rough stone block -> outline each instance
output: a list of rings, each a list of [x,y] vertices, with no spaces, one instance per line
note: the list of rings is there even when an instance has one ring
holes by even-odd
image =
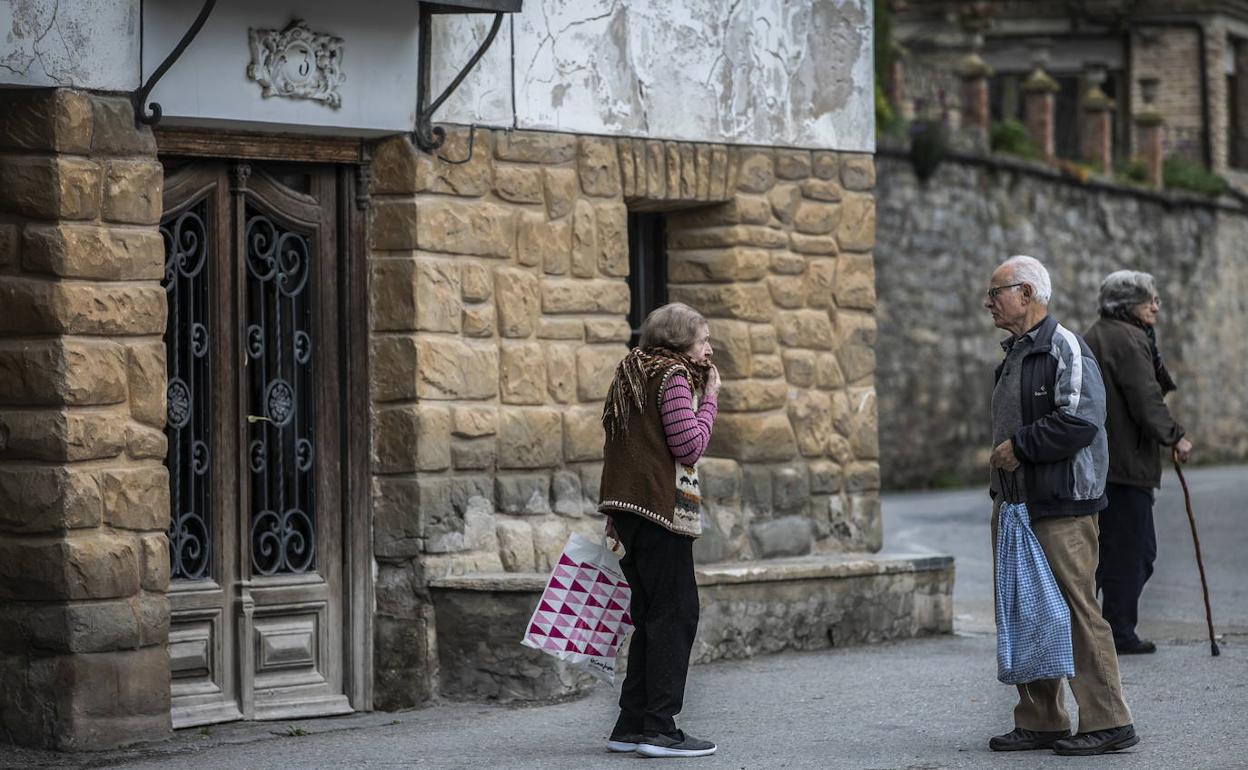
[[[772,221],[772,205],[769,196],[738,194],[728,201],[721,204],[673,211],[666,215],[667,227],[673,231],[742,224],[767,225]]]
[[[869,191],[875,188],[876,175],[873,156],[868,155],[854,154],[845,157],[841,165],[841,180],[846,189],[856,191]]]
[[[833,433],[832,399],[827,393],[816,391],[799,391],[789,402],[787,411],[795,433],[799,450],[803,456],[818,457],[827,453]]]
[[[835,494],[841,491],[841,467],[830,460],[812,460],[808,466],[810,477],[810,489],[813,494]]]
[[[551,314],[600,314],[623,315],[628,313],[630,301],[630,292],[627,282],[619,280],[584,280],[549,278],[542,280],[542,311]]]
[[[550,572],[558,562],[559,557],[569,537],[569,522],[557,519],[543,519],[535,522],[533,528],[536,565],[541,572]]]
[[[396,194],[413,194],[418,192],[418,151],[407,135],[395,135],[380,141],[373,146],[370,168],[370,190],[373,195]],[[373,201],[375,207],[378,201]]]
[[[605,275],[617,277],[627,277],[629,273],[628,209],[621,203],[598,204],[596,211],[598,256],[598,270]]]
[[[724,379],[741,379],[750,377],[752,365],[750,327],[747,322],[718,319],[710,319],[708,323],[712,345],[714,350],[714,361]]]
[[[553,220],[561,219],[571,212],[576,201],[580,196],[579,180],[575,169],[569,168],[546,168],[542,170],[543,188],[548,217]]]
[[[516,238],[516,212],[506,205],[479,201],[467,202],[454,200],[422,199],[418,204],[420,215],[417,222],[417,243],[419,248],[435,252],[503,258],[514,257]]]
[[[125,349],[111,342],[70,340],[14,341],[0,343],[0,403],[20,406],[96,405],[120,403],[126,399]]]
[[[855,458],[862,460],[873,460],[879,458],[878,422],[876,398],[874,387],[851,389],[850,396],[853,413],[850,443]]]
[[[546,375],[548,391],[551,398],[558,403],[565,404],[576,401],[578,391],[576,357],[577,346],[562,344],[553,344],[546,347]]]
[[[838,153],[827,151],[817,151],[813,153],[813,165],[812,170],[815,177],[819,179],[828,180],[833,180],[839,177],[841,161]]]
[[[437,156],[421,153],[416,157],[417,190],[464,197],[479,197],[489,193],[491,186],[492,162],[490,156],[490,131],[483,129],[475,129],[474,152],[466,163],[449,163],[439,160]],[[469,132],[467,128],[456,127],[448,129],[446,142],[439,153],[451,158],[468,158]]]
[[[680,200],[683,194],[681,187],[681,162],[680,153],[681,143],[667,140],[664,144],[664,160],[665,166],[667,199]]]
[[[605,398],[617,366],[628,351],[626,347],[621,345],[604,345],[600,346],[583,346],[577,350],[577,367],[578,395],[581,401],[600,402]]]
[[[109,458],[119,455],[126,448],[125,421],[120,413],[99,411],[83,412],[62,409],[33,411],[0,411],[0,435],[6,439],[0,443],[0,458],[57,462],[73,462]]]
[[[837,240],[841,251],[870,251],[873,247],[875,239],[876,216],[875,201],[870,195],[847,195],[841,205],[842,213],[837,232]]]
[[[669,249],[707,249],[737,246],[751,246],[761,248],[782,248],[788,245],[789,237],[785,232],[765,226],[747,225],[735,225],[721,227],[671,232],[669,236]]]
[[[416,339],[411,336],[388,336],[374,336],[370,341],[370,382],[373,401],[380,402],[415,399],[416,395],[416,384],[417,352]]]
[[[841,370],[840,365],[835,354],[827,353],[818,353],[816,363],[816,386],[822,389],[833,389],[842,387],[845,383],[845,378]]]
[[[491,469],[495,466],[497,457],[497,442],[490,437],[475,439],[456,440],[451,443],[450,449],[452,465],[458,470],[486,470]]]
[[[577,137],[571,134],[533,131],[506,131],[497,133],[494,154],[499,160],[534,163],[555,164],[571,161],[577,157]]]
[[[410,199],[391,199],[379,198],[371,201],[370,243],[372,248],[382,250],[411,250],[417,248],[419,211],[417,202]]]
[[[741,501],[747,514],[755,518],[768,519],[772,517],[773,494],[771,469],[758,465],[743,465],[741,481]]]
[[[99,485],[102,497],[104,522],[115,529],[124,529],[145,531],[162,530],[168,527],[170,512],[170,492],[168,470],[162,465],[150,465],[142,468],[105,470],[99,473]]]
[[[645,197],[658,200],[667,199],[667,191],[666,152],[662,142],[657,140],[647,140],[645,146],[645,174],[647,182]]]
[[[771,322],[776,312],[766,285],[734,283],[714,285],[674,285],[669,287],[670,300],[684,302],[699,310],[706,318],[729,318],[759,322]]]
[[[580,136],[577,158],[581,187],[586,195],[598,197],[613,197],[621,194],[621,183],[618,157],[612,139],[589,136]]]
[[[140,342],[126,347],[126,380],[128,384],[130,413],[133,418],[142,423],[159,428],[165,427],[167,410],[166,401],[167,377],[165,345],[161,342]],[[103,367],[92,366],[90,359],[84,355],[80,363],[69,359],[67,363],[73,365],[79,382],[86,388],[87,380],[102,376],[107,377],[115,372],[115,364],[111,361]]]
[[[101,532],[83,532],[64,538],[0,539],[0,599],[35,601],[125,598],[137,593],[140,586],[140,554],[136,538]]]
[[[124,438],[126,451],[131,458],[137,460],[148,459],[163,460],[167,457],[168,443],[164,431],[130,422],[124,429]]]
[[[631,328],[626,320],[609,318],[591,318],[584,321],[585,337],[586,341],[591,343],[612,342],[627,342],[631,335]]]
[[[735,500],[741,493],[741,468],[735,460],[708,457],[702,459],[698,465],[700,489],[703,499],[721,502]]]
[[[876,462],[857,462],[845,467],[844,484],[847,492],[856,493],[878,491],[880,487],[880,465]]]
[[[800,254],[796,254],[785,251],[777,251],[769,254],[771,272],[785,276],[799,276],[805,273],[808,259]]]
[[[806,278],[807,282],[806,295],[809,306],[815,308],[829,308],[833,306],[833,299],[836,288],[838,259],[817,258],[809,260],[809,267]],[[872,283],[875,278],[872,271]]]
[[[783,149],[776,151],[775,158],[776,176],[781,179],[793,180],[808,178],[812,172],[812,159],[810,151],[800,150]]]
[[[92,114],[91,155],[142,156],[155,157],[157,150],[154,135],[149,127],[136,124],[132,101],[125,97],[112,97],[94,94],[90,97]]]
[[[810,201],[801,201],[794,216],[794,225],[799,233],[811,235],[825,235],[835,232],[842,217],[841,204]]]
[[[493,337],[496,332],[497,323],[495,307],[491,304],[469,307],[465,307],[461,314],[461,324],[462,332],[466,337],[481,338]]]
[[[824,236],[807,235],[799,233],[789,233],[789,246],[793,251],[804,254],[820,256],[834,256],[838,254],[840,249],[835,237],[830,235]]]
[[[0,333],[25,334],[76,334],[110,336],[160,335],[164,333],[166,313],[165,292],[159,284],[98,284],[81,282],[63,283],[11,276],[0,276],[0,305],[7,311],[0,319]]]
[[[19,261],[20,251],[20,234],[17,224],[0,224],[0,270],[16,265]]]
[[[564,460],[568,462],[597,461],[603,458],[605,436],[600,409],[589,407],[579,407],[563,411],[563,450]]]
[[[801,513],[807,509],[810,501],[810,488],[808,471],[804,463],[773,469],[773,509],[777,515]]]
[[[772,353],[776,351],[778,347],[778,341],[774,326],[767,324],[761,324],[759,325],[751,325],[750,330],[751,349],[755,353]]]
[[[509,572],[532,572],[535,567],[534,549],[532,527],[529,521],[500,517],[495,521],[496,535],[499,545],[499,555],[505,570]]]
[[[876,301],[874,260],[871,254],[847,254],[841,256],[838,260],[839,265],[836,274],[836,302],[839,307],[866,310],[874,309]]]
[[[768,251],[744,247],[731,247],[704,251],[670,251],[668,257],[668,281],[673,284],[686,283],[754,281],[766,276],[771,257]]]
[[[582,278],[590,278],[596,275],[598,259],[597,230],[595,211],[594,206],[584,199],[578,199],[574,206],[572,220],[572,238],[571,269],[574,276]]]
[[[806,303],[807,284],[802,276],[784,275],[768,276],[765,282],[773,300],[777,307],[788,309],[802,308]]]
[[[818,179],[808,179],[802,181],[799,186],[802,196],[811,200],[827,202],[839,202],[843,196],[843,191],[840,185],[834,181]]]
[[[410,331],[415,329],[417,321],[417,299],[416,282],[417,262],[414,258],[395,258],[373,259],[370,263],[370,296],[371,326],[374,331]]]
[[[775,183],[775,172],[773,152],[769,150],[762,150],[751,148],[733,148],[740,158],[737,168],[736,180],[738,189],[748,192],[761,193],[768,191]]]
[[[140,576],[140,585],[143,590],[163,593],[167,591],[170,578],[170,566],[169,543],[167,535],[162,532],[143,535],[140,539],[142,552],[142,570]]]
[[[780,378],[784,376],[784,371],[782,361],[780,355],[770,354],[765,355],[755,354],[753,361],[753,373],[755,378],[767,380],[770,379]]]
[[[552,481],[552,494],[554,513],[569,517],[576,517],[580,516],[584,508],[580,476],[573,471],[561,470],[554,473]]]
[[[496,271],[496,286],[495,293],[500,332],[505,337],[529,337],[535,332],[538,318],[542,309],[541,285],[537,276],[528,271],[512,268],[504,268]]]
[[[544,346],[539,343],[504,343],[501,353],[500,368],[500,391],[502,402],[506,404],[517,404],[538,405],[546,403],[546,374]]]
[[[50,89],[10,90],[5,94],[6,108],[0,116],[0,147],[85,154],[90,151],[92,140],[92,104],[89,95],[73,89]],[[134,131],[132,119],[129,124],[130,130]]]
[[[109,160],[105,166],[102,217],[108,221],[130,224],[153,225],[158,224],[163,208],[162,196],[164,175],[162,165],[154,160]]]
[[[498,420],[498,412],[496,407],[490,406],[457,406],[452,409],[453,421],[452,435],[458,437],[473,438],[496,435]]]
[[[436,504],[446,496],[441,491],[444,485],[423,485],[415,478],[398,478],[374,477],[372,482],[374,554],[380,559],[395,558],[409,558],[419,555],[423,549],[421,517],[422,504]],[[440,479],[422,479],[421,481],[443,481]],[[381,600],[381,585],[379,581],[379,605]]]
[[[491,299],[493,292],[493,277],[491,268],[481,264],[464,260],[456,260],[460,265],[460,282],[463,299],[468,302],[483,302]]]
[[[25,228],[22,261],[24,269],[29,272],[51,274],[59,277],[110,280],[160,280],[164,274],[164,246],[159,233],[153,230],[107,228],[93,225],[60,224],[56,225],[29,225]]]
[[[417,397],[432,399],[486,399],[495,397],[498,392],[499,351],[496,345],[478,346],[457,339],[439,336],[422,336],[417,338]]]
[[[783,381],[737,380],[724,382],[718,398],[718,405],[721,412],[752,412],[769,411],[783,407],[788,399],[789,386]]]
[[[514,514],[543,514],[551,512],[550,501],[550,477],[545,474],[530,474],[526,475],[500,475],[495,480],[495,494],[496,504],[500,512]]]
[[[54,220],[83,220],[96,218],[100,212],[102,189],[102,171],[98,164],[90,160],[65,156],[8,156],[0,160],[0,211],[8,211],[35,219]]]
[[[466,546],[464,538],[464,510],[455,506],[452,501],[451,488],[451,479],[444,477],[424,477],[417,480],[417,496],[419,531],[426,553],[444,553],[464,550]]]
[[[502,410],[498,438],[498,466],[503,469],[552,468],[560,463],[562,452],[562,419],[559,411],[554,409],[536,408],[523,409],[512,408]]]
[[[500,197],[511,202],[533,204],[542,203],[544,199],[542,170],[529,167],[500,165],[495,168],[494,183],[495,190]]]
[[[834,340],[833,326],[827,312],[819,310],[778,311],[776,318],[776,328],[780,340],[785,346],[815,349],[832,349]]]
[[[714,456],[728,457],[744,461],[788,461],[799,453],[795,436],[788,418],[781,414],[743,414],[728,413],[719,415],[712,436],[710,450]]]
[[[425,331],[459,332],[461,328],[462,293],[461,270],[454,261],[419,258],[415,264],[414,282],[415,286],[415,330]]]
[[[846,381],[855,382],[875,371],[875,360],[876,322],[871,314],[843,311],[838,313],[836,326],[837,338],[836,354]]]
[[[518,262],[523,265],[536,266],[540,265],[545,272],[551,274],[566,274],[570,269],[571,262],[572,228],[571,222],[567,219],[548,222],[543,214],[526,214],[521,218],[518,236]]]
[[[781,353],[784,366],[786,380],[792,385],[802,388],[809,388],[815,386],[816,376],[816,355],[813,351],[805,350],[786,350]]]
[[[420,404],[378,410],[374,412],[373,441],[373,469],[375,473],[401,473],[419,470],[442,470],[450,467],[450,412],[446,407]]]
[[[94,527],[102,523],[103,503],[100,488],[93,472],[77,468],[35,466],[0,468],[0,530],[24,534],[42,533]]]
[[[773,558],[805,555],[811,552],[814,544],[814,533],[813,526],[809,519],[801,516],[788,516],[770,521],[755,523],[750,526],[750,535],[756,555],[761,558]]]

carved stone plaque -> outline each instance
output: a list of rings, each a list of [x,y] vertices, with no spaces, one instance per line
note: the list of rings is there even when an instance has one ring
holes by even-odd
[[[341,107],[341,97],[337,89],[346,78],[341,69],[344,42],[342,38],[323,33],[312,32],[303,20],[295,19],[283,30],[248,29],[252,59],[247,69],[247,76],[261,85],[264,98],[276,96],[297,99],[308,99],[323,102],[334,108]]]

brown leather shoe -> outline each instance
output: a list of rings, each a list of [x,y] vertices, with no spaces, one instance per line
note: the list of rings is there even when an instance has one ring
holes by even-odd
[[[1069,730],[1055,731],[1033,731],[1018,727],[1008,733],[991,738],[989,742],[989,748],[994,751],[1018,751],[1048,749],[1052,748],[1058,740],[1070,737]]]
[[[1120,655],[1149,654],[1155,653],[1157,649],[1155,642],[1147,640],[1137,639],[1134,643],[1116,647],[1116,651]]]
[[[1082,733],[1057,741],[1053,746],[1054,752],[1059,755],[1076,756],[1097,755],[1126,749],[1139,743],[1139,739],[1131,723],[1120,727]]]

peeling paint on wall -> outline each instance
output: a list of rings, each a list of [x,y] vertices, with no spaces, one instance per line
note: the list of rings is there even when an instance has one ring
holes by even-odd
[[[129,90],[137,87],[139,51],[139,0],[0,0],[0,84],[32,86],[62,86],[104,90]]]
[[[464,84],[477,99],[449,104],[439,119],[508,126],[510,94],[496,100],[479,98],[490,86],[511,83],[515,91],[514,122],[517,127],[614,135],[654,136],[675,139],[870,151],[874,149],[870,0],[684,0],[527,0],[523,13],[514,16],[509,42],[514,55],[510,63],[491,56]],[[451,50],[471,51],[489,26],[478,21],[449,20],[439,44]],[[455,70],[439,71],[447,81]]]

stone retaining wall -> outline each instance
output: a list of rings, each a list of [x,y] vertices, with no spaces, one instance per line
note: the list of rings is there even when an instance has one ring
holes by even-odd
[[[603,447],[601,403],[629,338],[628,210],[667,211],[670,298],[691,303],[710,318],[717,361],[725,379],[715,433],[701,481],[708,514],[697,556],[703,561],[801,554],[817,550],[870,550],[880,547],[874,359],[874,166],[870,156],[528,132],[477,131],[471,161],[452,166],[415,150],[404,136],[385,140],[374,149],[371,239],[372,468],[377,574],[377,706],[408,707],[432,693],[435,643],[427,579],[475,571],[547,571],[572,531],[595,535],[603,526],[595,511]],[[454,159],[467,156],[467,130],[456,130],[441,153]]]
[[[692,656],[694,664],[791,650],[813,650],[952,632],[953,558],[874,555],[821,556],[698,567],[701,616]],[[436,603],[441,695],[452,699],[514,701],[546,701],[577,696],[595,685],[594,679],[545,653],[518,644],[546,583],[547,575],[516,573],[442,578],[431,580]],[[627,639],[621,649],[617,678],[627,669]]]
[[[161,212],[162,171],[150,130],[136,130],[129,100],[59,89],[0,92],[0,393],[0,727],[0,741],[76,749],[111,746],[170,730],[168,657],[169,487],[165,466],[165,293],[161,286],[165,253],[157,225]]]
[[[1053,277],[1052,311],[1066,326],[1082,333],[1096,318],[1096,293],[1104,275],[1121,268],[1141,269],[1155,275],[1163,302],[1158,327],[1159,346],[1180,388],[1167,403],[1196,446],[1197,462],[1241,462],[1248,458],[1248,292],[1248,212],[1190,196],[1148,193],[1111,184],[1080,185],[1040,166],[984,159],[946,160],[926,185],[919,184],[905,158],[881,154],[878,160],[880,226],[877,256],[880,338],[878,343],[881,453],[885,483],[892,488],[987,482],[992,372],[1003,355],[997,342],[1004,337],[981,304],[991,269],[1010,254],[1031,254],[1046,263]]]

